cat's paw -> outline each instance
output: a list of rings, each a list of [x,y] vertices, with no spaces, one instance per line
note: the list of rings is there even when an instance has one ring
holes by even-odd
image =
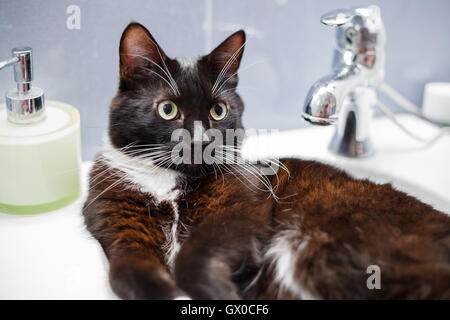
[[[228,265],[213,258],[211,259],[179,259],[175,269],[175,279],[178,287],[186,292],[195,299],[230,300],[239,300],[240,298],[237,287],[236,286],[231,279],[231,271]]]

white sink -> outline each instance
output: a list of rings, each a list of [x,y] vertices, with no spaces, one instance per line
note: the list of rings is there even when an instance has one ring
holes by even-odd
[[[398,189],[415,196],[423,201],[432,205],[439,210],[450,213],[450,135],[448,134],[442,137],[432,145],[428,146],[411,138],[388,119],[384,117],[373,120],[371,132],[374,154],[365,158],[353,159],[335,155],[328,150],[328,146],[334,133],[334,126],[314,126],[304,129],[254,136],[250,137],[244,145],[244,154],[251,159],[273,156],[282,157],[300,157],[304,159],[314,159],[338,167],[359,178],[366,178],[378,183],[391,183]],[[438,127],[414,116],[406,114],[398,115],[399,121],[418,135],[424,138],[433,138],[438,132]]]
[[[0,213],[0,299],[108,299],[115,298],[108,284],[108,264],[100,246],[85,229],[81,213],[81,207],[86,193],[86,189],[82,198],[73,204],[63,209],[49,213],[31,216],[13,216]],[[392,182],[396,187],[409,193],[445,212],[450,213],[450,136],[446,136],[430,147],[425,147],[408,137],[387,119],[383,118],[374,120],[372,131],[375,155],[365,159],[350,159],[337,157],[326,150],[333,133],[333,127],[314,127],[279,133],[274,135],[249,138],[245,150],[252,158],[272,155],[297,157],[317,159],[345,169],[357,177],[366,177],[377,182]],[[412,116],[402,115],[399,120],[423,137],[432,137],[436,132],[436,127]],[[86,179],[90,164],[86,162],[83,166],[83,175]]]

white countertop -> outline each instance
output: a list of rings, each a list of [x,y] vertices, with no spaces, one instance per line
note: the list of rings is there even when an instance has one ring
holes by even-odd
[[[85,178],[83,180],[83,195],[75,203],[56,211],[36,215],[20,216],[0,214],[0,299],[110,299],[115,297],[109,286],[108,279],[108,263],[100,246],[85,228],[81,210],[86,194]],[[91,164],[86,161],[83,165],[83,177],[86,177]]]
[[[79,200],[65,208],[49,213],[31,216],[19,216],[0,214],[0,299],[108,299],[115,298],[108,284],[108,264],[100,246],[85,229],[80,210],[86,193],[85,191]],[[445,136],[433,145],[426,147],[410,138],[396,127],[387,118],[379,118],[373,121],[372,134],[375,151],[374,156],[363,159],[348,159],[337,157],[327,151],[327,147],[333,133],[333,127],[314,127],[278,133],[269,138],[265,137],[259,138],[255,141],[250,138],[247,146],[249,154],[262,156],[267,155],[292,156],[319,159],[346,169],[357,176],[369,178],[377,182],[393,182],[396,187],[412,194],[446,212],[450,212],[450,135]],[[402,115],[398,118],[403,124],[414,130],[416,134],[426,137],[432,137],[438,130],[433,125],[409,115]],[[85,181],[90,163],[83,163],[83,176]]]

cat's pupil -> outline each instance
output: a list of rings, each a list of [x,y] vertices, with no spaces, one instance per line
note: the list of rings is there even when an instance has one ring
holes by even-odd
[[[168,103],[163,106],[163,111],[166,115],[170,115],[172,111],[172,105]]]
[[[215,113],[219,116],[221,116],[223,112],[223,108],[219,105],[217,105],[219,104],[215,105],[214,109]]]

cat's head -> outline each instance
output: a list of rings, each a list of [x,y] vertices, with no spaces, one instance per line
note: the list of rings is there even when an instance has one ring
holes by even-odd
[[[226,144],[226,129],[242,129],[241,119],[244,107],[242,100],[236,91],[238,80],[237,72],[244,51],[245,37],[244,31],[237,31],[226,39],[210,53],[197,59],[173,59],[168,57],[145,27],[137,23],[130,23],[123,32],[120,43],[120,83],[118,92],[112,103],[110,113],[109,136],[113,146],[132,156],[144,157],[153,161],[156,165],[165,166],[193,175],[197,175],[211,167],[211,165],[193,160],[194,146],[199,144],[202,151],[213,139],[218,145],[217,136],[213,138],[206,133],[212,129],[222,133],[223,139],[219,144]],[[180,141],[173,141],[173,133],[183,131],[190,136],[191,155],[187,156],[185,147],[180,154],[184,159],[191,157],[191,165],[184,162],[174,165],[167,157],[167,152],[180,145]],[[228,140],[228,144],[236,143]]]

